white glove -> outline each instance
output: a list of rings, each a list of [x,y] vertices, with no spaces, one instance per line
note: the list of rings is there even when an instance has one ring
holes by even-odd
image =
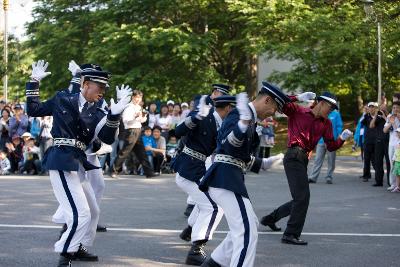
[[[51,74],[51,72],[46,72],[46,70],[48,66],[48,62],[45,63],[44,60],[39,60],[38,62],[34,62],[32,65],[32,73],[30,77],[34,80],[38,81],[38,82],[45,77]]]
[[[126,94],[130,94],[130,95],[132,94],[132,90],[129,85],[126,85],[126,86],[123,84],[120,89],[117,85],[116,89],[117,101],[118,101],[123,98]]]
[[[252,119],[251,111],[248,105],[249,100],[247,94],[248,93],[241,93],[236,95],[236,108],[238,109],[240,116],[240,120],[244,120],[248,121]]]
[[[119,96],[121,97],[117,103],[115,103],[113,97],[110,101],[111,107],[110,106],[111,114],[114,115],[121,114],[125,109],[131,101],[131,94],[132,94],[131,90],[128,86],[124,87],[123,85],[120,90],[117,86],[117,96]]]
[[[212,107],[211,105],[207,105],[206,102],[207,95],[203,95],[200,99],[198,106],[197,105],[198,113],[196,115],[197,118],[200,119],[201,119],[205,117],[209,114],[210,110]]]
[[[266,170],[281,163],[283,161],[284,155],[285,154],[281,153],[280,154],[266,158],[264,158],[262,159],[262,163],[261,168],[264,170]]]
[[[350,130],[346,129],[341,133],[340,138],[345,141],[353,135],[353,134]]]
[[[303,93],[298,95],[297,98],[299,101],[306,102],[310,100],[314,100],[316,96],[316,94],[312,92],[305,92]]]
[[[72,59],[69,63],[68,69],[74,77],[77,73],[80,73],[82,71],[78,64],[73,60]]]

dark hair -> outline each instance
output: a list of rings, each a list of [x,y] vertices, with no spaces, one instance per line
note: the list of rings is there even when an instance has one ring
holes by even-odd
[[[152,130],[151,127],[147,126],[144,126],[143,129],[143,131],[150,130]]]
[[[133,97],[138,95],[143,96],[143,93],[139,90],[135,89],[134,91],[133,89],[132,95]]]
[[[393,97],[397,97],[395,98],[400,99],[400,93],[395,93],[394,92]]]
[[[400,101],[396,101],[392,103],[392,107],[393,106],[395,105],[400,106]]]
[[[153,131],[157,129],[158,130],[161,132],[162,132],[162,128],[159,126],[157,125],[153,127]]]
[[[5,111],[7,112],[9,117],[10,117],[11,114],[9,110],[5,108],[4,107],[1,111],[1,117],[4,110]]]
[[[160,107],[160,116],[161,118],[164,114],[163,115],[162,110],[164,107],[168,109],[168,106],[166,104],[162,104]],[[166,116],[168,116],[168,112],[167,110]]]

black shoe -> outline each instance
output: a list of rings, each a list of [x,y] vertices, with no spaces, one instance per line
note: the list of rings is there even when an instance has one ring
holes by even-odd
[[[193,243],[188,254],[186,259],[185,264],[190,265],[201,266],[204,261],[206,260],[207,256],[204,250],[205,245],[207,241],[208,240],[201,240],[193,242]]]
[[[187,226],[181,233],[179,236],[182,240],[189,242],[191,241],[192,226],[191,228],[191,226]]]
[[[376,183],[371,186],[376,187],[381,187],[384,185],[380,183]]]
[[[364,177],[363,180],[363,182],[368,182],[370,178],[366,177]]]
[[[151,174],[147,174],[146,177],[147,178],[151,178],[159,176],[159,173],[158,175],[155,173],[149,173]]]
[[[216,262],[210,257],[205,261],[204,261],[202,265],[200,266],[203,267],[222,267],[221,265]]]
[[[105,226],[101,225],[98,224],[96,230],[96,232],[107,232],[107,228]]]
[[[184,213],[185,216],[188,217],[189,217],[195,205],[189,204],[188,204]]]
[[[59,235],[58,240],[60,240],[64,232],[66,232],[68,228],[67,225],[68,224],[64,224],[62,227],[62,228]]]
[[[66,253],[61,253],[60,256],[57,267],[70,267],[71,265],[71,261],[74,256],[72,255],[74,254]]]
[[[281,231],[281,228],[277,227],[274,220],[273,219],[271,215],[269,215],[262,217],[262,219],[260,221],[261,224],[265,226],[268,226],[273,231]]]
[[[316,182],[316,181],[312,179],[308,179],[309,184],[312,184],[310,183],[315,184]]]
[[[98,256],[93,254],[90,254],[86,248],[81,244],[79,247],[78,251],[74,254],[74,256],[73,260],[80,261],[98,261]]]
[[[282,243],[297,245],[305,245],[309,244],[307,242],[300,239],[292,235],[283,235],[282,240],[281,238]]]

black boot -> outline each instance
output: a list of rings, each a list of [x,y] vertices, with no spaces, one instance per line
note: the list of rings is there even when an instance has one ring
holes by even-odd
[[[192,226],[191,228],[191,226],[187,226],[181,233],[179,236],[182,240],[189,242],[191,241]]]
[[[204,261],[202,265],[200,266],[203,267],[222,267],[221,265],[216,262],[210,257],[205,261]]]
[[[185,216],[188,217],[189,217],[195,205],[189,204],[188,204],[184,213]]]
[[[207,241],[208,240],[201,240],[193,242],[190,250],[188,254],[186,259],[185,264],[190,265],[201,266],[202,263],[206,260],[207,256],[205,252],[204,253],[204,248]]]
[[[107,232],[107,230],[106,226],[98,224],[96,230],[96,232]]]
[[[71,261],[73,257],[73,254],[69,253],[61,253],[60,256],[57,267],[70,267],[71,265]]]
[[[59,235],[58,240],[60,240],[64,232],[66,232],[68,228],[67,225],[68,224],[64,224],[61,230]]]
[[[74,255],[74,256],[73,260],[80,261],[98,261],[98,256],[93,254],[90,254],[86,248],[81,244],[80,245],[78,250]]]
[[[281,231],[281,228],[277,227],[275,223],[275,221],[271,215],[266,215],[268,216],[264,216],[260,221],[261,224],[265,226],[268,226],[273,231]]]

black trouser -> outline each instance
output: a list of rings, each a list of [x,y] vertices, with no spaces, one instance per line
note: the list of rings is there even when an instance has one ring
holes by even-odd
[[[270,157],[270,152],[271,148],[269,147],[260,146],[259,149],[258,157],[262,158],[266,158]]]
[[[307,171],[308,159],[307,154],[298,147],[292,147],[294,148],[289,148],[285,155],[283,162],[292,198],[292,200],[280,206],[270,214],[275,221],[279,220],[290,215],[284,235],[292,235],[299,237],[301,234],[305,221],[309,204],[310,194]]]
[[[160,173],[160,169],[163,161],[164,159],[164,155],[161,153],[156,152],[155,154],[154,152],[153,159],[154,171]]]
[[[141,137],[141,129],[137,128],[132,129],[125,129],[123,135],[122,134],[123,146],[121,150],[120,150],[116,159],[114,163],[113,170],[115,172],[120,172],[123,162],[128,158],[129,154],[133,152],[143,167],[144,173],[146,176],[154,174],[145,152],[145,149]]]
[[[384,140],[377,140],[375,144],[375,178],[376,184],[383,184],[384,171],[383,164],[383,160],[385,157],[387,172],[387,183],[390,184],[390,161],[388,151],[388,141]]]
[[[371,161],[374,168],[375,169],[376,169],[375,164],[375,144],[365,143],[364,144],[364,160],[363,177],[367,178],[371,178],[371,173],[370,169],[371,163]]]

